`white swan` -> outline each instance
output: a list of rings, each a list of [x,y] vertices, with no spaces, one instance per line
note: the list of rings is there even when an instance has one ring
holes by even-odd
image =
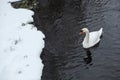
[[[84,48],[88,48],[92,47],[97,44],[100,40],[101,34],[102,36],[103,28],[102,28],[98,31],[88,32],[90,31],[86,28],[83,28],[82,30],[81,28],[80,35],[84,33],[86,33],[85,37],[82,43],[82,44]]]

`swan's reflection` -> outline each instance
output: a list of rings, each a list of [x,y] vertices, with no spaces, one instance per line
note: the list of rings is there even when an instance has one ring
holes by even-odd
[[[85,56],[84,61],[87,63],[85,64],[90,64],[92,61],[92,56],[90,55],[92,55],[89,49],[87,49],[86,52],[86,58]]]

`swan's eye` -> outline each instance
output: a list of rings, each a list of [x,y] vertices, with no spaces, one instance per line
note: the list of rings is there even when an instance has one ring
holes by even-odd
[[[83,34],[83,30],[81,30],[79,34],[82,35]]]
[[[79,31],[82,32],[83,32],[83,30]]]

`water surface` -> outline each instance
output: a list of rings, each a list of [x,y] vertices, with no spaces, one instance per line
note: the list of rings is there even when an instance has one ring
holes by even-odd
[[[38,29],[42,30],[45,35],[46,35],[45,42],[45,47],[42,53],[41,57],[43,61],[44,67],[42,78],[42,80],[120,80],[120,35],[119,37],[120,31],[120,1],[118,0],[39,0],[39,8],[36,9],[34,17],[35,23],[35,24],[38,28]],[[90,51],[87,51],[83,48],[81,43],[82,43],[84,36],[85,35],[81,36],[79,34],[80,29],[84,27],[86,27],[90,29],[90,31],[99,30],[102,26],[104,29],[103,37],[98,45],[90,49]]]

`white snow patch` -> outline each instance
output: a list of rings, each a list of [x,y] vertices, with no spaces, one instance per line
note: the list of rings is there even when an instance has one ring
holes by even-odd
[[[43,66],[42,62],[40,58],[40,53],[41,53],[44,46],[44,42],[43,38],[45,37],[43,33],[42,32],[37,30],[37,28],[32,25],[26,23],[34,21],[33,20],[33,18],[31,17],[34,13],[32,11],[25,9],[14,9],[9,2],[10,1],[20,1],[18,0],[1,0],[0,3],[0,80],[41,80],[41,78]]]

